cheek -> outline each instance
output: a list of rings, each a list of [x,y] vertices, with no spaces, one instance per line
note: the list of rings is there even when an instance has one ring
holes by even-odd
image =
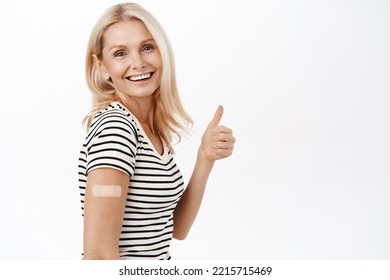
[[[123,77],[121,76],[125,73],[126,69],[123,64],[118,61],[104,61],[104,65],[106,70],[110,76],[110,77],[116,79],[114,78]]]
[[[158,69],[159,70],[163,69],[162,68],[162,61],[161,56],[159,51],[157,51],[156,53],[155,51],[153,58],[152,56],[153,62],[154,67]]]
[[[127,68],[123,66],[120,64],[115,64],[110,67],[109,70],[111,73],[111,77],[116,78],[121,78],[125,75],[126,71]]]

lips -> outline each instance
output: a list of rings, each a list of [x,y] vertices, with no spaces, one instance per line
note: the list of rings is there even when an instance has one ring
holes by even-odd
[[[136,75],[133,75],[125,78],[133,82],[135,82],[147,80],[153,75],[153,72],[150,72],[148,73]]]

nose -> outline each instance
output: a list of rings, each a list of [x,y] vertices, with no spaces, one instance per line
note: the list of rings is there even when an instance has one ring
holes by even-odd
[[[146,64],[141,54],[137,52],[134,52],[131,56],[131,62],[130,66],[132,70],[138,70],[142,69],[146,67]]]

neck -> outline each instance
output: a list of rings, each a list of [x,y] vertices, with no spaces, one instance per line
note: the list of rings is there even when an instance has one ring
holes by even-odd
[[[118,101],[122,103],[138,120],[143,127],[148,129],[154,134],[156,133],[154,125],[154,113],[155,105],[153,97],[143,98],[135,98],[129,97],[127,98],[118,98]]]

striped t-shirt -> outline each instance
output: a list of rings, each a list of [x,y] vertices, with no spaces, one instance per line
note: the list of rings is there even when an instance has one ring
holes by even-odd
[[[81,198],[82,215],[84,216],[84,199],[88,171],[99,168],[113,168],[121,171],[130,176],[129,185],[122,228],[119,243],[119,256],[124,259],[170,259],[169,249],[173,232],[173,212],[182,194],[184,187],[183,179],[179,169],[173,159],[172,155],[165,145],[162,156],[157,152],[136,118],[120,102],[114,102],[96,115],[81,150],[79,161],[79,186]]]

